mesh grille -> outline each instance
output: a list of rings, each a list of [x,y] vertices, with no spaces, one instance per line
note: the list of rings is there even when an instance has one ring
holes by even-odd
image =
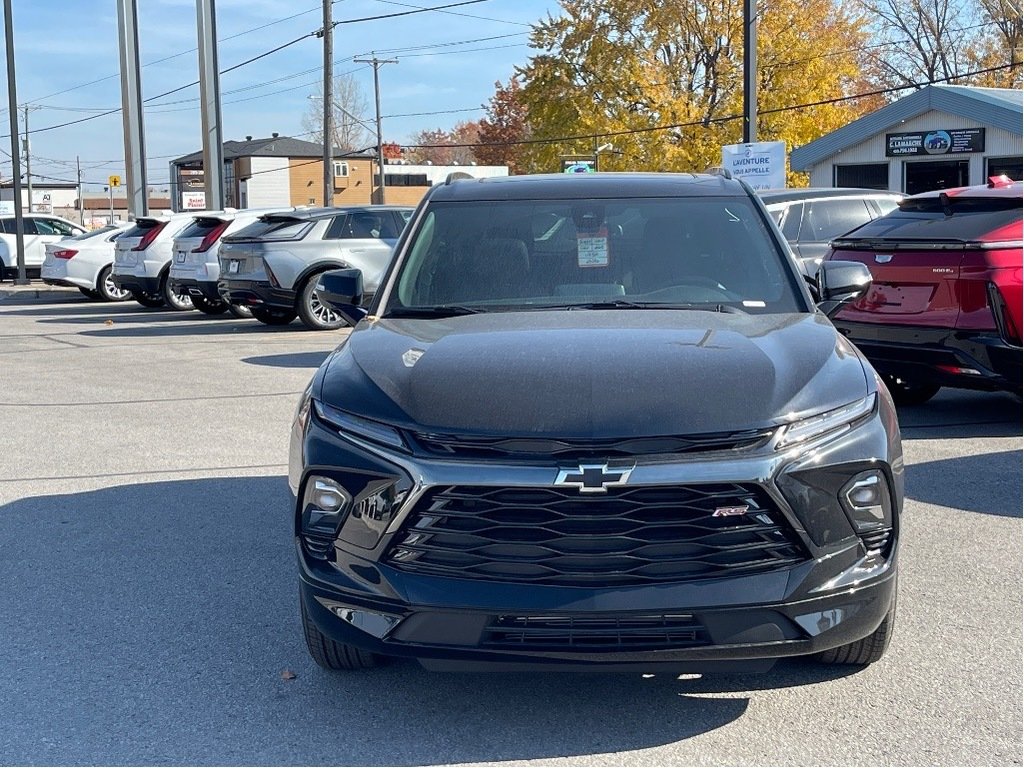
[[[417,503],[386,557],[393,566],[410,572],[484,580],[575,586],[610,586],[684,581],[761,572],[791,565],[804,559],[804,551],[775,507],[761,489],[731,483],[707,485],[610,488],[606,494],[582,496],[575,489],[537,488],[510,489],[452,486],[431,490]]]
[[[629,650],[654,650],[704,645],[710,643],[705,628],[689,614],[670,615],[600,616],[500,616],[486,628],[481,643],[481,647],[499,650],[602,651]]]

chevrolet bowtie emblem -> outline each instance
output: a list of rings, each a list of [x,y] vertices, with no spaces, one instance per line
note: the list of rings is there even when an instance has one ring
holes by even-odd
[[[625,485],[635,466],[611,467],[606,463],[602,464],[580,464],[577,468],[560,470],[553,485],[564,487],[575,487],[582,493],[605,493],[609,487]]]

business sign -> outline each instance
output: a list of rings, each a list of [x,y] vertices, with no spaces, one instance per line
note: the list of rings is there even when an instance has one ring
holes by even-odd
[[[785,142],[780,141],[726,145],[722,146],[722,165],[736,178],[743,178],[754,190],[781,188],[786,187],[786,155]]]
[[[970,128],[886,134],[886,157],[955,154],[981,152],[985,151],[985,128]]]
[[[182,206],[183,210],[205,210],[205,192],[182,192]]]
[[[586,173],[592,173],[596,172],[596,159],[592,156],[567,156],[562,158],[562,172],[567,174]]]

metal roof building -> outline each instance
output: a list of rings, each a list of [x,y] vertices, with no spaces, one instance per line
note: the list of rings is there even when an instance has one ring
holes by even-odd
[[[863,187],[913,193],[935,189],[982,183],[990,176],[1005,173],[1018,181],[1022,176],[1022,121],[1024,117],[1024,94],[1018,90],[932,84],[791,152],[790,165],[792,170],[810,172],[810,186]]]

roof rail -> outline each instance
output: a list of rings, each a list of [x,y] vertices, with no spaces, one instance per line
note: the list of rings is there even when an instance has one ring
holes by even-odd
[[[708,166],[704,172],[705,174],[721,176],[726,179],[733,180],[733,176],[730,170],[721,166]]]
[[[445,181],[445,185],[449,185],[456,181],[461,180],[474,179],[471,175],[465,172],[459,171],[448,173]]]

